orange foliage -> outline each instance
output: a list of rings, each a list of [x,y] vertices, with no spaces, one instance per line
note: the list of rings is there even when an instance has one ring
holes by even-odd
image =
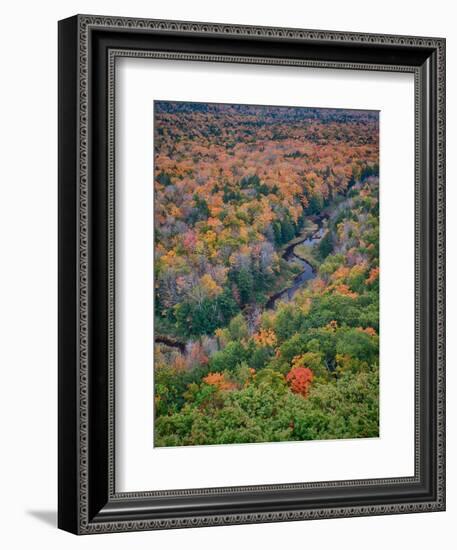
[[[289,372],[286,377],[286,379],[289,384],[292,391],[301,395],[304,397],[307,397],[311,383],[313,379],[313,373],[310,368],[304,367],[293,367]]]
[[[369,276],[366,280],[366,284],[368,285],[373,283],[374,282],[378,279],[380,270],[379,267],[375,267],[370,270]]]
[[[377,334],[376,330],[372,327],[365,327],[367,328],[358,327],[357,330],[361,332],[365,333],[370,336],[376,336]]]
[[[225,391],[235,389],[236,385],[232,381],[228,380],[224,374],[216,372],[214,373],[210,373],[205,377],[203,378],[203,382],[209,385],[214,386],[221,391]]]
[[[319,294],[324,292],[326,288],[326,285],[324,280],[318,277],[314,278],[316,279],[309,281],[308,286],[313,293]]]
[[[257,345],[264,347],[272,347],[276,345],[277,341],[275,332],[271,329],[261,329],[258,333],[253,335],[253,338]]]
[[[349,268],[344,266],[340,266],[331,276],[331,281],[336,281],[347,278],[350,272]]]
[[[354,298],[358,297],[358,293],[350,290],[349,286],[345,284],[339,284],[334,289],[336,293],[353,298]]]

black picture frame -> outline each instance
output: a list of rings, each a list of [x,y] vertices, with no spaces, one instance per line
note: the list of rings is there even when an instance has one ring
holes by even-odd
[[[445,510],[445,429],[444,314],[445,88],[445,39],[293,29],[80,15],[59,21],[59,424],[58,527],[77,534],[191,527]],[[416,274],[416,368],[415,419],[416,423],[415,476],[407,478],[340,481],[228,488],[117,493],[114,486],[113,317],[114,312],[113,231],[113,99],[111,91],[116,52],[131,56],[228,61],[252,64],[260,63],[414,73],[415,82]]]

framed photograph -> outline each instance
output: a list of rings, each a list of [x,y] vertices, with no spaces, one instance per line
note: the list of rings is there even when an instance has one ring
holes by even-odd
[[[81,534],[435,511],[445,510],[444,317],[445,39],[78,15],[59,22],[59,528]]]

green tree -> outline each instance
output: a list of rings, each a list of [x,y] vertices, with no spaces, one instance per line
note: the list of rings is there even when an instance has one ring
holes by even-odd
[[[250,302],[253,296],[254,284],[254,280],[252,275],[250,271],[246,268],[241,268],[237,273],[236,277],[237,285],[240,295],[241,300],[243,304]]]
[[[220,326],[226,325],[229,320],[236,315],[239,310],[239,306],[233,296],[231,289],[227,287],[225,287],[222,293],[219,294],[216,299],[218,311],[221,318],[221,322]]]
[[[325,260],[330,253],[332,252],[333,248],[333,242],[332,235],[330,231],[327,231],[327,232],[321,240],[318,247],[319,255],[321,259],[321,260]]]
[[[295,230],[293,225],[289,216],[285,216],[285,218],[281,220],[281,241],[282,243],[286,243],[293,239],[295,235]]]
[[[233,371],[238,364],[248,360],[248,354],[245,347],[239,341],[233,341],[228,343],[224,349],[216,352],[211,356],[209,363],[210,369],[212,372]]]
[[[241,340],[248,337],[248,329],[246,321],[243,315],[240,313],[232,318],[229,324],[228,328],[230,336],[232,340]]]

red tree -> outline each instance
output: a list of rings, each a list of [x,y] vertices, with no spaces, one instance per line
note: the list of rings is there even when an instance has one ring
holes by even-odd
[[[305,398],[308,394],[309,388],[314,376],[312,370],[306,367],[293,367],[289,372],[286,377],[286,379],[289,384],[292,391],[301,395]]]

